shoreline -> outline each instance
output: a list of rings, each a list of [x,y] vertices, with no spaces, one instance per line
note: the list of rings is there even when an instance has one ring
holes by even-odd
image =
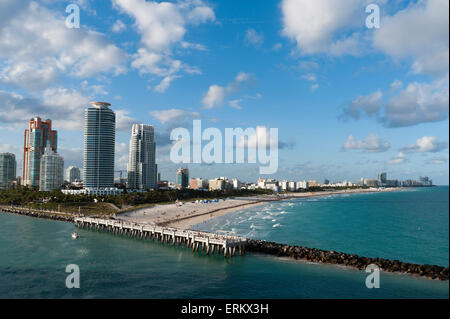
[[[299,198],[305,198],[337,195],[371,193],[387,192],[392,191],[400,191],[404,188],[389,188],[387,189],[360,189],[336,191],[315,192],[297,193],[290,193],[277,197],[263,197],[259,196],[255,198],[257,202],[251,202],[235,205],[226,206],[226,207],[217,208],[197,214],[185,214],[172,219],[157,223],[156,224],[163,226],[167,226],[185,229],[192,229],[193,226],[199,225],[210,220],[227,214],[241,209],[254,207],[277,201],[289,200]],[[130,211],[128,216],[132,218],[132,214],[138,211]],[[147,212],[151,214],[151,211]]]
[[[448,281],[448,276],[449,268],[437,265],[407,263],[396,260],[391,260],[380,258],[373,258],[360,256],[359,255],[298,246],[290,246],[290,245],[253,239],[247,239],[247,244],[246,249],[248,252],[267,255],[284,258],[313,263],[331,265],[357,270],[362,270],[371,264],[375,264],[379,266],[382,271],[399,274],[406,274],[418,278],[424,278],[442,281]],[[0,206],[0,212],[22,215],[30,217],[73,223],[75,215],[69,215],[64,213],[35,211],[24,207],[20,207]],[[244,207],[251,207],[261,205],[273,200],[266,200],[250,203],[246,203],[231,207],[218,209],[214,214],[219,214],[223,215]],[[290,196],[279,200],[303,197],[312,197],[320,195],[318,194],[301,194],[304,196]],[[202,218],[205,214],[197,216],[188,216],[187,219],[194,220],[198,217]],[[331,194],[320,194],[325,196]]]

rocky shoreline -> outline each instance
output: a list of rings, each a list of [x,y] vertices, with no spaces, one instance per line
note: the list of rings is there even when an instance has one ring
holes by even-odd
[[[6,207],[0,207],[0,211],[8,213],[23,215],[31,217],[47,219],[59,221],[70,222],[74,222],[74,216],[60,213],[45,212],[37,211],[29,209],[22,208]]]
[[[286,257],[313,262],[348,266],[360,270],[366,269],[367,265],[374,264],[379,266],[381,270],[389,272],[407,273],[417,277],[425,277],[431,279],[446,281],[449,280],[449,269],[442,266],[432,265],[422,265],[402,262],[397,260],[391,260],[379,258],[371,258],[359,256],[355,254],[349,254],[345,253],[298,246],[294,246],[261,240],[247,239],[246,251],[274,255],[280,257]],[[12,213],[31,217],[47,219],[66,222],[74,222],[74,216],[61,213],[35,211],[30,209],[0,206],[0,211],[8,213]]]
[[[322,250],[318,249],[296,246],[292,246],[259,240],[248,239],[246,249],[247,251],[274,255],[280,257],[288,257],[313,262],[340,265],[351,267],[360,270],[366,269],[367,265],[374,264],[379,266],[381,270],[389,272],[407,273],[417,277],[424,277],[432,279],[445,281],[449,279],[449,268],[435,265],[421,265],[403,262],[396,260],[390,260],[379,258],[373,258],[363,257],[353,254],[348,254],[340,252]]]

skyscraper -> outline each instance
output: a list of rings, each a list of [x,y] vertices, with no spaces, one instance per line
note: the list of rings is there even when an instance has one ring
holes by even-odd
[[[0,153],[0,189],[8,189],[12,184],[12,183],[16,177],[16,159],[14,154],[8,153]]]
[[[127,170],[128,172],[128,188],[133,189],[155,189],[157,186],[157,170],[155,160],[155,154],[154,127],[149,125],[141,124],[133,124],[132,129],[129,150],[129,161]]]
[[[110,104],[105,102],[90,102],[91,107],[85,109],[84,148],[84,187],[98,189],[114,187],[114,169],[115,135],[115,113],[109,108]]]
[[[77,181],[81,181],[81,173],[79,168],[75,166],[71,166],[67,168],[66,173],[66,180],[70,183],[76,182]]]
[[[380,184],[381,185],[385,185],[387,182],[387,173],[384,172],[380,174],[379,173],[378,180]]]
[[[52,129],[52,123],[50,119],[43,121],[38,117],[29,120],[29,128],[25,130],[24,143],[23,170],[23,185],[33,187],[38,187],[40,178],[40,159],[46,147],[50,147],[55,153],[57,150],[57,131]]]
[[[64,170],[64,161],[62,157],[55,152],[50,149],[52,148],[47,147],[44,152],[41,158],[40,169],[40,178],[39,191],[51,191],[56,189],[60,189],[63,184],[64,180],[63,174]]]
[[[176,184],[178,188],[187,188],[189,184],[189,170],[186,168],[179,168],[176,175]]]

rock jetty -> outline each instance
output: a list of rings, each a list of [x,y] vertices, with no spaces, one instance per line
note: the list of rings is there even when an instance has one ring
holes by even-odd
[[[342,265],[348,266],[360,270],[366,269],[367,265],[374,264],[379,266],[381,270],[391,272],[407,273],[419,277],[424,277],[444,281],[449,279],[449,268],[435,265],[421,265],[402,262],[398,260],[391,260],[379,258],[373,258],[363,257],[353,254],[349,254],[340,252],[323,250],[297,246],[292,246],[259,240],[247,239],[246,251],[268,254],[283,257],[288,257],[312,262]]]
[[[18,214],[33,217],[54,220],[59,221],[70,222],[74,222],[74,217],[71,215],[60,213],[55,213],[44,211],[38,211],[26,208],[8,207],[0,207],[0,211],[3,212]]]

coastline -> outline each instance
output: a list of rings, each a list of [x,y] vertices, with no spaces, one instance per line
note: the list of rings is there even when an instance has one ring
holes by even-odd
[[[394,273],[411,275],[414,277],[421,277],[444,281],[448,281],[448,267],[435,265],[406,263],[398,260],[391,260],[380,258],[363,257],[358,255],[298,246],[292,246],[285,244],[273,242],[269,242],[262,240],[248,239],[246,251],[254,253],[263,253],[262,254],[308,262],[325,264],[351,268],[361,270],[371,264],[375,264],[379,266],[382,271]],[[172,224],[188,222],[194,224],[199,220],[213,218],[224,215],[232,211],[265,204],[272,201],[288,200],[294,198],[302,198],[340,194],[374,192],[367,190],[354,190],[351,192],[335,192],[313,193],[289,194],[278,199],[264,197],[241,199],[237,200],[233,199],[222,201],[220,206],[225,206],[212,211],[210,209],[205,213],[192,216],[179,217],[175,220],[169,220],[168,223]],[[53,220],[58,221],[73,222],[75,215],[71,215],[50,211],[34,211],[31,209],[23,207],[0,206],[0,211],[33,217]],[[181,207],[174,204],[169,205],[175,205],[175,213]],[[164,208],[168,205],[158,205]],[[204,207],[208,207],[207,203]]]
[[[374,193],[403,190],[403,188],[389,188],[385,189],[362,189],[335,191],[296,193],[283,194],[282,196],[259,196],[247,198],[240,198],[230,199],[223,202],[206,204],[188,203],[178,208],[175,204],[163,205],[155,205],[151,207],[139,209],[118,215],[117,217],[124,220],[140,222],[184,229],[191,229],[193,226],[198,225],[210,220],[241,209],[254,207],[276,201],[289,200],[297,198],[303,198],[350,194],[370,193]]]

